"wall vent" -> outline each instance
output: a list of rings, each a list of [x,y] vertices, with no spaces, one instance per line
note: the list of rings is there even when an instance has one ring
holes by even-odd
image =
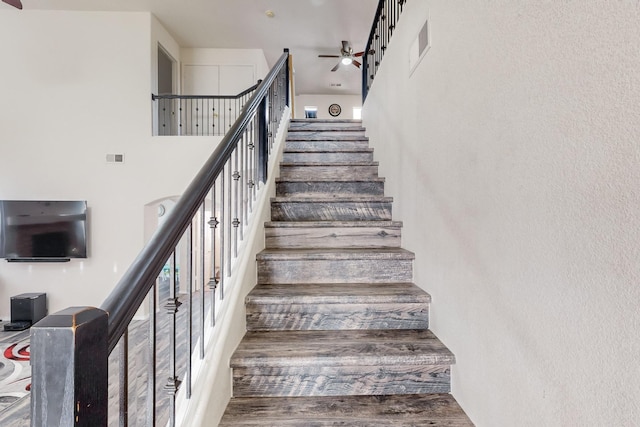
[[[106,158],[107,163],[124,163],[124,154],[108,154],[107,153]]]
[[[426,19],[420,31],[412,43],[409,49],[409,74],[411,75],[417,67],[431,46],[431,41],[429,25],[429,18]]]

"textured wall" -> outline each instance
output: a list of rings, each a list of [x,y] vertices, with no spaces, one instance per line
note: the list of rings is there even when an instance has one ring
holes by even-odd
[[[477,426],[633,426],[640,420],[639,328],[640,272],[640,96],[640,7],[636,1],[413,1],[408,3],[362,113],[387,185],[387,193],[396,198],[394,217],[405,222],[404,246],[417,253],[415,281],[433,295],[432,330],[455,352],[459,362],[453,373],[453,392]],[[408,47],[429,15],[432,46],[415,72],[409,77]]]

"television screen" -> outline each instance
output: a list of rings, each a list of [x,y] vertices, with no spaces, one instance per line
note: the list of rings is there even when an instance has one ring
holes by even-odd
[[[0,258],[5,258],[9,260],[87,258],[86,243],[87,206],[86,201],[28,201],[6,200],[0,202]]]

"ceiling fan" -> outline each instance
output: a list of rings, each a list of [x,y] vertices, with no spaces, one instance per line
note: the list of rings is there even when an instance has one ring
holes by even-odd
[[[8,4],[18,9],[24,9],[20,0],[2,0],[3,2]]]
[[[341,55],[318,55],[318,57],[323,58],[341,58],[337,65],[330,71],[334,72],[337,71],[340,65],[347,65],[352,64],[358,68],[361,68],[361,63],[354,58],[361,57],[365,52],[361,52],[353,53],[353,48],[350,46],[348,41],[342,41],[342,46],[340,51]]]

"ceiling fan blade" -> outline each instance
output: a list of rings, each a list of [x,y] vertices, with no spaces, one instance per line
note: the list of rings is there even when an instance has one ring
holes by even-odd
[[[339,63],[330,71],[334,72],[337,71],[341,64],[341,62],[337,62]]]
[[[356,57],[360,57],[363,56],[364,52],[364,51],[356,53],[352,56]]]
[[[361,66],[361,63],[355,60],[353,60],[352,63],[354,65],[358,68],[362,67]]]
[[[18,9],[22,10],[23,8],[22,4],[20,0],[2,0],[3,2],[8,4]]]
[[[340,58],[340,56],[338,55],[318,55],[319,58]]]

